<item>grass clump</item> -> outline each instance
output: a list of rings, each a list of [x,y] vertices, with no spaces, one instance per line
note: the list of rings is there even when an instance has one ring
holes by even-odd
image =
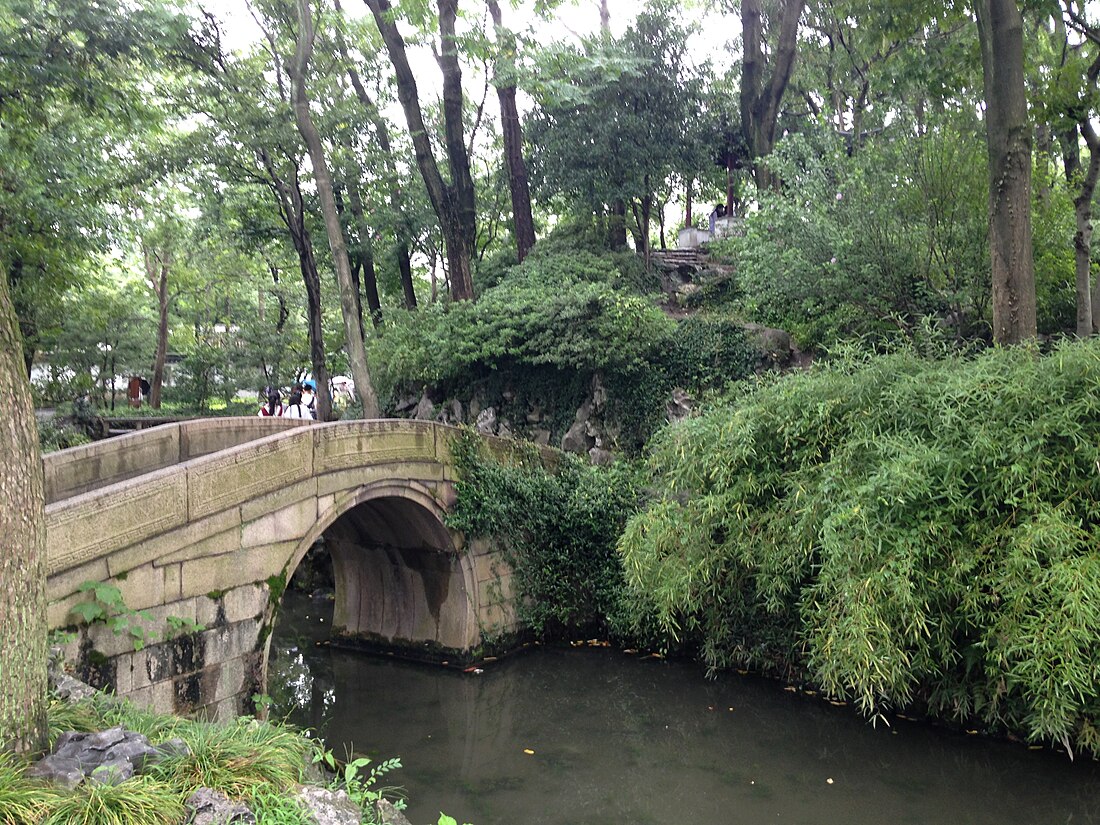
[[[300,780],[310,742],[293,730],[246,718],[239,718],[225,725],[215,725],[204,723],[183,723],[174,731],[191,747],[191,754],[166,760],[152,770],[151,775],[166,783],[190,792],[200,787],[207,787],[224,793],[231,798],[241,798],[257,787],[264,786],[278,790],[288,789]]]
[[[149,825],[153,823],[165,823],[182,822],[185,814],[184,798],[177,789],[163,784],[148,776],[137,776],[117,785],[102,784],[86,781],[70,793],[59,796],[41,821],[42,825]]]
[[[741,396],[665,432],[652,451],[653,498],[644,512],[630,521],[618,546],[641,614],[657,622],[668,638],[697,643],[711,667],[748,666],[814,682],[833,695],[852,699],[869,715],[916,704],[930,714],[1100,753],[1100,649],[1095,644],[1100,626],[1100,341],[1064,344],[1045,357],[1025,348],[992,351],[976,358],[921,359],[911,352],[847,358],[809,372],[746,388]]]
[[[10,754],[0,753],[0,825],[25,825],[40,822],[58,795],[55,791],[25,777],[26,766]]]
[[[142,734],[155,744],[174,738],[183,739],[192,753],[168,758],[143,773],[117,785],[103,785],[87,780],[71,793],[24,776],[28,765],[13,755],[0,754],[0,825],[182,825],[187,817],[184,802],[198,787],[207,787],[250,805],[259,822],[269,825],[307,825],[311,820],[294,796],[310,759],[319,751],[316,743],[294,728],[241,717],[227,724],[217,724],[152,713],[101,693],[90,698],[74,703],[52,700],[48,709],[49,739],[52,746],[63,731],[89,732],[120,726]],[[348,790],[368,800],[375,775],[347,783]]]

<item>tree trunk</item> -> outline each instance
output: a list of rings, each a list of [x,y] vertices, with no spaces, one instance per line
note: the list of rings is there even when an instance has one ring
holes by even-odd
[[[613,203],[609,222],[609,246],[614,251],[621,251],[627,248],[626,206],[624,201],[620,198]]]
[[[1021,14],[1014,0],[974,0],[983,64],[990,185],[989,203],[992,280],[993,335],[997,344],[1015,344],[1033,338],[1037,335],[1035,285],[1030,214],[1031,206],[1031,133],[1028,121],[1023,68],[1023,30]]]
[[[4,548],[0,560],[0,661],[0,751],[31,753],[45,749],[47,693],[46,558],[43,477],[35,415],[29,382],[24,371],[22,342],[5,275],[0,278],[0,399],[6,411],[0,418],[0,490],[0,530]]]
[[[1076,273],[1077,336],[1084,337],[1100,331],[1100,277],[1093,287],[1091,275],[1092,205],[1100,172],[1100,137],[1087,117],[1080,122],[1080,131],[1089,149],[1090,157],[1087,169],[1080,181],[1080,188],[1074,199],[1076,222],[1076,230],[1074,238]]]
[[[353,161],[347,173],[346,185],[350,208],[359,240],[356,252],[357,266],[353,268],[353,274],[358,268],[362,273],[362,291],[358,278],[354,279],[356,293],[365,292],[373,328],[377,329],[382,323],[382,312],[378,289],[372,237],[366,218],[363,201],[357,178],[360,172]],[[358,317],[361,329],[363,324],[361,300],[358,304]],[[346,147],[351,157],[350,140]],[[365,336],[366,332],[365,327],[361,332]]]
[[[331,419],[331,399],[323,334],[320,280],[312,245],[312,239],[305,222],[305,206],[301,191],[297,162],[293,161],[294,178],[291,185],[281,178],[266,150],[260,149],[258,155],[267,175],[283,220],[299,259],[299,269],[302,276],[307,298],[307,320],[312,374],[317,384],[316,409],[318,419],[324,421]]]
[[[780,0],[778,42],[771,48],[767,48],[764,40],[765,28],[761,0],[742,0],[741,7],[744,52],[740,99],[740,110],[743,134],[754,164],[754,175],[759,188],[772,188],[778,184],[773,175],[757,161],[774,149],[780,104],[792,72],[797,51],[798,24],[806,0]],[[775,53],[770,78],[766,78],[767,54]]]
[[[444,36],[443,55],[440,62],[444,65],[444,113],[448,135],[447,144],[454,185],[444,183],[435,159],[419,102],[416,81],[407,57],[404,40],[397,28],[389,0],[364,0],[373,15],[384,42],[396,75],[398,97],[404,111],[417,163],[444,236],[453,300],[473,299],[471,272],[474,234],[473,191],[465,145],[461,137],[461,86],[453,37],[454,15],[454,0],[440,0],[440,32],[446,31],[447,5],[451,6],[449,20],[451,37]],[[463,173],[461,158],[466,158],[465,169]],[[459,131],[459,138],[455,141],[454,131]],[[461,191],[468,183],[469,192]]]
[[[316,412],[318,420],[325,421],[331,419],[331,396],[329,390],[329,378],[323,334],[321,300],[320,278],[312,246],[312,239],[306,230],[300,233],[291,233],[299,258],[299,265],[306,291],[307,303],[307,322],[310,351],[311,371],[317,385],[316,400]]]
[[[515,46],[514,37],[504,29],[498,0],[486,0],[493,19],[498,41],[497,92],[500,106],[505,159],[508,173],[518,260],[521,264],[535,243],[535,236],[530,193],[526,166],[523,156],[523,134],[516,99],[517,91],[514,78],[515,70],[514,60]]]
[[[476,201],[463,125],[463,96],[455,30],[458,0],[437,0],[441,48],[438,62],[443,73],[443,104],[445,141],[451,176],[450,192],[456,226],[451,234],[462,241],[463,255],[452,263],[450,275],[453,295],[458,300],[473,299],[472,266],[476,245]]]
[[[310,113],[305,81],[315,36],[311,13],[310,0],[296,0],[299,29],[294,58],[290,71],[293,82],[293,107],[298,128],[307,146],[312,164],[314,177],[338,280],[350,370],[363,408],[364,417],[368,419],[379,418],[380,409],[370,376],[362,333],[357,311],[357,294],[354,288],[346,245],[336,205],[333,185],[322,143]]]
[[[143,244],[142,248],[147,280],[158,300],[158,328],[157,341],[149,399],[150,407],[160,410],[167,352],[168,334],[168,311],[169,307],[168,286],[168,277],[171,263]]]

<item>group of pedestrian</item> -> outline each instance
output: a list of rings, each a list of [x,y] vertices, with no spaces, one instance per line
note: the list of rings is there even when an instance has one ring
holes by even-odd
[[[263,417],[283,417],[299,419],[316,419],[316,383],[310,379],[299,383],[292,384],[289,394],[288,403],[284,406],[282,402],[282,396],[279,390],[273,387],[267,387],[264,392],[265,400],[259,409],[258,416]]]

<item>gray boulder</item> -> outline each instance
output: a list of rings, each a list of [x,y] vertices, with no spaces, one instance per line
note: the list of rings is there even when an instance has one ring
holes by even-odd
[[[383,798],[376,801],[375,808],[379,818],[379,822],[383,825],[411,825],[410,821],[402,812],[397,810],[392,803]]]
[[[74,789],[84,780],[84,772],[78,760],[71,758],[59,757],[51,754],[33,765],[26,771],[26,776],[43,780],[51,784],[70,790]]]
[[[487,407],[478,414],[476,420],[476,428],[479,433],[485,435],[495,435],[497,430],[497,414],[495,408],[491,407]]]
[[[359,825],[362,819],[362,811],[343,790],[335,791],[319,787],[304,786],[298,791],[297,798],[309,812],[312,819],[317,825]]]
[[[198,788],[186,801],[185,806],[193,812],[188,822],[192,825],[253,825],[256,821],[255,816],[247,806],[242,803],[230,801],[224,794],[208,788]]]
[[[131,778],[134,774],[134,766],[124,758],[116,758],[96,766],[88,775],[89,780],[95,783],[105,785],[117,785]]]

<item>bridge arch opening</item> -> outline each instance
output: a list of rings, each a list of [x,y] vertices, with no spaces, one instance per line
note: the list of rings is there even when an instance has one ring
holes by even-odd
[[[461,652],[470,650],[478,641],[477,612],[470,595],[476,592],[474,572],[467,557],[458,551],[454,537],[443,521],[444,507],[422,486],[405,482],[372,484],[336,502],[300,546],[287,573],[291,585],[303,562],[315,570],[330,562],[334,587],[331,625],[334,638],[357,646],[431,660],[461,658]]]

